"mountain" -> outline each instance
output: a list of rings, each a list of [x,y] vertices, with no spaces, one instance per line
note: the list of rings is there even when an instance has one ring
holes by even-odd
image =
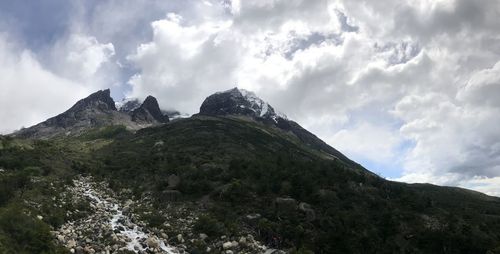
[[[288,119],[284,114],[277,111],[268,103],[258,97],[252,92],[247,91],[243,89],[234,88],[226,91],[213,94],[205,99],[200,108],[199,115],[220,116],[238,115],[250,117],[269,126],[273,126],[290,133],[297,137],[302,143],[313,148],[324,152],[334,158],[338,159],[352,167],[362,167],[348,158],[337,150],[327,144],[316,136],[305,129],[295,122]]]
[[[286,119],[285,115],[276,112],[273,107],[266,102],[259,98],[252,92],[242,89],[234,88],[223,92],[219,92],[207,97],[200,107],[200,114],[209,115],[242,115],[252,117],[264,121],[268,121],[276,123],[281,119],[282,120]]]
[[[169,122],[169,117],[163,114],[160,109],[159,105],[156,99],[152,96],[148,96],[142,104],[131,112],[132,121],[137,122],[146,123],[146,124],[154,122],[165,123]]]
[[[67,135],[77,136],[90,129],[116,125],[122,125],[131,130],[137,130],[146,127],[163,123],[168,122],[168,116],[164,116],[161,112],[158,103],[154,97],[148,96],[144,102],[137,107],[138,100],[128,101],[118,110],[114,101],[110,95],[110,89],[98,91],[79,101],[67,111],[34,126],[20,130],[11,135],[15,137],[33,138],[37,139],[44,138],[51,138],[56,136]]]
[[[198,114],[135,130],[111,124],[109,120],[117,114],[140,126],[142,121],[161,121],[156,99],[150,99],[125,111],[117,110],[107,91],[100,91],[79,102],[68,111],[41,124],[54,129],[69,130],[80,128],[74,135],[43,136],[47,133],[33,127],[33,133],[47,138],[40,140],[13,135],[0,137],[0,253],[178,253],[489,253],[500,253],[500,198],[460,188],[434,186],[429,184],[410,184],[388,181],[361,167],[282,114],[252,93],[237,88],[209,96],[202,104]]]

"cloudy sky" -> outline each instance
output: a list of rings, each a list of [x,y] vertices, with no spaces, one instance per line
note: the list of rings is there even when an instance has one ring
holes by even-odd
[[[203,99],[209,94],[236,86],[251,90],[296,121],[371,170],[387,178],[409,182],[423,182],[466,187],[500,196],[500,12],[500,0],[241,0],[74,0],[0,1],[0,133],[8,133],[23,126],[29,126],[64,111],[77,100],[96,90],[110,87],[115,100],[131,97],[143,98],[151,93],[158,98],[162,107],[188,113],[196,113]]]

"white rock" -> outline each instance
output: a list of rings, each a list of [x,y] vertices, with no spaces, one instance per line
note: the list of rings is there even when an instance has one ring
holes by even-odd
[[[223,249],[226,249],[224,250],[232,248],[233,244],[232,246],[232,242],[227,242],[223,243]]]
[[[159,243],[158,239],[157,239],[154,237],[149,237],[146,241],[147,246],[149,246],[151,248],[159,248]]]
[[[60,243],[66,242],[65,241],[65,237],[62,235],[58,235],[57,238]]]
[[[241,238],[240,236],[239,242],[240,244],[245,245],[247,243],[247,239],[246,238],[242,236]]]
[[[72,239],[68,241],[66,246],[69,248],[73,248],[76,247],[76,241]]]
[[[202,240],[206,240],[204,239],[208,238],[208,235],[207,235],[203,233],[199,234],[199,238]]]

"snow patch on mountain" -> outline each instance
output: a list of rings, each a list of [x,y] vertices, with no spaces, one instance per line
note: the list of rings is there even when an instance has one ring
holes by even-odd
[[[228,90],[215,93],[218,94],[228,94],[235,98],[242,98],[247,101],[249,105],[239,105],[240,108],[247,108],[255,113],[255,117],[268,118],[272,119],[276,122],[278,118],[288,119],[286,115],[280,112],[275,110],[270,104],[260,98],[253,92],[244,89],[240,89],[235,87],[235,88]]]
[[[253,92],[242,89],[238,89],[243,97],[250,103],[252,111],[253,109],[260,117],[264,117],[266,113],[267,113],[269,108],[269,104],[258,97]]]

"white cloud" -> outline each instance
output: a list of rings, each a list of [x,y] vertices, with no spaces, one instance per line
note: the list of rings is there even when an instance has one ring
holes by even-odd
[[[130,96],[143,98],[152,93],[160,98],[160,104],[165,107],[173,105],[179,110],[192,113],[198,110],[198,106],[207,94],[216,90],[234,85],[234,79],[232,73],[237,64],[239,51],[229,33],[224,30],[231,24],[225,21],[217,22],[207,22],[198,26],[184,25],[180,16],[169,13],[166,19],[153,22],[153,41],[140,46],[135,54],[128,56],[129,60],[141,69],[140,73],[134,76],[130,81],[132,88]]]
[[[481,70],[473,74],[470,79],[464,87],[458,91],[457,98],[462,101],[466,103],[472,103],[476,105],[489,106],[496,107],[500,107],[500,60],[490,69]]]
[[[0,133],[8,133],[23,126],[29,126],[35,124],[59,113],[71,106],[75,101],[85,96],[88,92],[85,86],[67,79],[58,76],[47,70],[41,65],[30,51],[17,49],[4,37],[0,37],[0,64],[2,67],[0,70],[0,86],[2,91],[0,94],[0,118],[3,119],[0,129]]]
[[[94,83],[93,85],[97,88],[102,87],[103,84],[98,85],[97,74],[104,64],[109,63],[116,52],[112,43],[101,43],[94,37],[75,33],[77,34],[71,34],[67,39],[63,39],[57,42],[53,48],[51,53],[51,65],[58,74],[72,80],[88,83]],[[111,73],[104,74],[111,77],[112,73]]]
[[[340,149],[350,156],[358,158],[364,158],[377,163],[384,163],[391,162],[396,164],[398,162],[399,148],[402,142],[401,138],[395,135],[394,131],[387,127],[381,126],[376,126],[369,123],[363,123],[352,128],[341,130],[334,134],[332,138],[328,141],[332,144],[336,144],[336,148]]]

